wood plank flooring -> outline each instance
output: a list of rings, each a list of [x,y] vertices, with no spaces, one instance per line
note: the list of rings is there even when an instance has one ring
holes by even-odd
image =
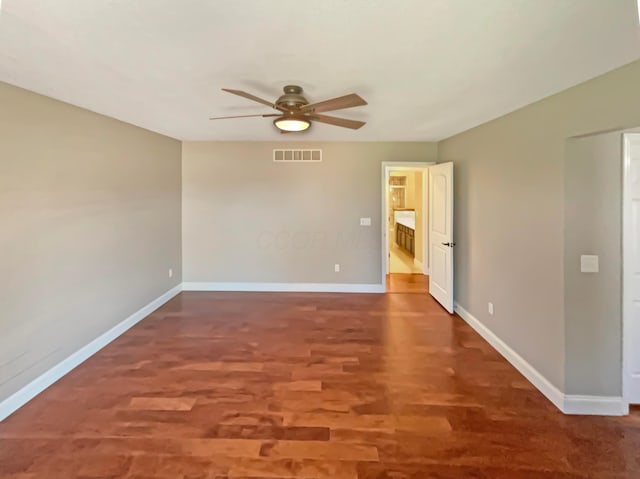
[[[409,274],[388,274],[386,278],[386,289],[387,293],[419,293],[424,294],[428,293],[428,277],[420,273],[413,273]]]
[[[185,292],[178,296],[0,424],[0,477],[19,479],[62,478],[261,479],[391,479],[456,478],[494,479],[541,478],[640,478],[640,413],[624,418],[570,417],[561,414],[493,349],[457,317],[450,317],[425,293],[362,294],[224,293]]]

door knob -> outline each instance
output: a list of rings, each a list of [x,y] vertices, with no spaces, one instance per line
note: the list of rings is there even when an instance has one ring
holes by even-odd
[[[442,243],[442,245],[450,247],[453,247],[457,244],[454,242],[445,242],[447,243]]]

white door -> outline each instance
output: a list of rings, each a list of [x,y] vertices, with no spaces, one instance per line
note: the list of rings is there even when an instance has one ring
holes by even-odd
[[[640,404],[640,134],[625,134],[624,171],[624,220],[623,266],[624,288],[623,299],[624,321],[623,335],[624,353],[624,369],[625,401],[634,404]]]
[[[434,165],[429,168],[429,246],[430,272],[429,289],[430,293],[449,313],[453,313],[453,248],[455,244],[453,240],[453,162]]]

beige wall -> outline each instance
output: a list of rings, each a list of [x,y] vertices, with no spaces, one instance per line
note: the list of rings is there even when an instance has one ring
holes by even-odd
[[[407,180],[406,181],[405,201],[406,199],[405,206],[406,208],[415,209],[416,207],[416,191],[415,172],[411,171],[407,171],[405,172],[401,172],[401,176],[406,176]]]
[[[181,281],[180,197],[180,142],[0,82],[0,260],[4,277],[0,305],[0,402],[26,384]],[[170,266],[175,271],[172,279],[167,278]]]
[[[183,142],[183,240],[184,280],[191,282],[286,282],[379,284],[381,279],[381,215],[382,193],[381,162],[386,161],[435,161],[437,150],[434,143],[349,143],[211,142]],[[323,148],[323,162],[315,164],[280,164],[272,162],[272,149],[292,146],[296,148]],[[371,217],[371,227],[359,227],[360,217]],[[334,273],[334,263],[341,264],[341,273]]]
[[[565,383],[583,392],[602,379],[588,374],[578,381],[565,377],[565,343],[570,343],[574,338],[565,338],[564,211],[565,198],[564,171],[565,144],[568,137],[594,132],[640,126],[640,61],[624,67],[439,143],[439,160],[455,162],[455,180],[456,300],[486,325],[560,389],[565,391]],[[579,296],[588,295],[590,289],[571,284],[566,287]],[[595,391],[613,395],[620,394],[615,383]],[[487,301],[495,304],[495,316],[487,315]],[[619,293],[614,290],[607,290],[612,297]],[[603,374],[599,368],[594,374]]]
[[[622,313],[622,132],[614,132],[568,140],[565,164],[564,252],[566,365],[566,391],[571,394],[621,396]],[[599,256],[600,270],[598,274],[588,274],[580,272],[580,257],[584,254]]]

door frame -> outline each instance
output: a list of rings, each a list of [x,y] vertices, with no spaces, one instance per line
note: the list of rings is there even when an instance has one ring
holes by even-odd
[[[628,132],[623,134],[623,159],[622,170],[623,174],[622,189],[622,275],[623,282],[622,301],[622,401],[628,407],[631,401],[629,387],[628,363],[630,359],[631,351],[631,342],[628,337],[632,313],[630,303],[632,280],[630,268],[625,268],[626,259],[633,247],[632,228],[631,229],[632,217],[630,196],[631,188],[631,156],[629,134],[640,134]]]
[[[387,187],[391,170],[400,170],[413,171],[417,169],[425,169],[436,164],[436,162],[420,162],[386,161],[381,163],[381,190],[382,194],[381,209],[381,236],[382,240],[381,275],[381,285],[386,292],[386,276],[389,269],[389,242],[388,233],[389,229],[387,212],[389,206],[388,202]],[[425,186],[429,184],[427,174],[423,174],[423,267],[423,274],[426,267],[424,263],[424,258],[428,256],[428,233],[425,222],[427,218],[428,212],[424,206],[428,203],[428,195],[424,194],[426,190]],[[425,250],[427,253],[425,257]]]

